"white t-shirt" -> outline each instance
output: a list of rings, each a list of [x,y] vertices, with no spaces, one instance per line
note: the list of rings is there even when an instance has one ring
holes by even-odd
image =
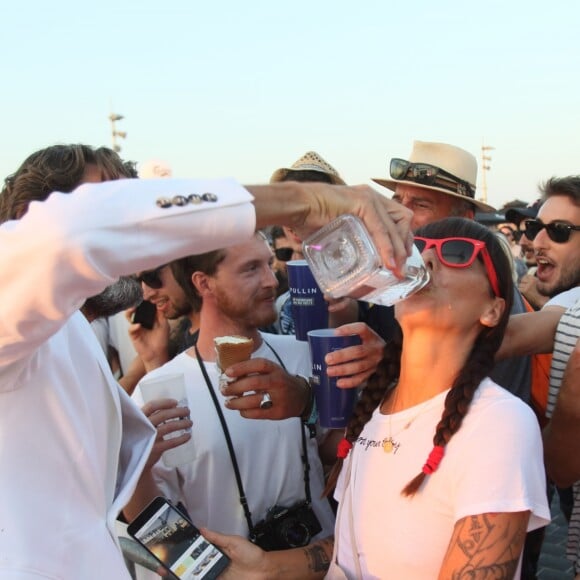
[[[559,306],[566,309],[571,308],[580,298],[580,286],[578,286],[558,294],[553,297],[545,304],[543,308],[550,306]]]
[[[174,501],[182,501],[195,524],[224,533],[248,536],[248,528],[241,505],[233,469],[225,438],[217,413],[195,355],[184,352],[163,366],[149,374],[148,378],[165,374],[184,373],[192,423],[192,435],[197,453],[194,461],[171,470],[160,461],[154,466],[154,476],[163,493]],[[222,409],[231,437],[254,525],[264,518],[268,509],[275,505],[289,507],[306,498],[303,475],[301,430],[303,425],[298,417],[281,421],[246,419],[237,412],[224,407],[224,398],[218,388],[218,371],[215,363],[205,361],[205,366]],[[311,363],[307,343],[298,341],[292,336],[261,334],[266,340],[252,355],[279,363],[266,341],[276,351],[290,374],[309,376]],[[317,538],[333,534],[334,517],[327,500],[320,497],[324,486],[323,470],[318,454],[317,442],[306,433],[310,470],[310,484],[313,507],[323,529]],[[134,396],[138,403],[143,400],[138,386]]]
[[[448,444],[438,470],[427,479],[413,498],[402,497],[401,491],[420,471],[433,447],[435,427],[441,417],[447,391],[419,405],[391,416],[381,414],[377,407],[346,460],[334,496],[341,501],[347,462],[353,460],[350,488],[344,500],[341,521],[337,521],[338,562],[349,578],[356,577],[348,525],[348,510],[352,507],[354,532],[363,578],[431,580],[438,574],[456,522],[466,516],[492,512],[532,511],[528,530],[547,525],[550,517],[546,494],[541,435],[535,416],[526,404],[486,378],[477,390],[469,412],[461,427]],[[391,437],[394,447],[390,453],[384,452],[383,442]]]

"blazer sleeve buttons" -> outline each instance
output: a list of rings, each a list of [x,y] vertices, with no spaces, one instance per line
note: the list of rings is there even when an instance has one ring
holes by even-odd
[[[156,205],[160,208],[168,208],[174,206],[181,207],[187,205],[187,204],[198,205],[205,202],[213,203],[218,201],[218,196],[213,193],[205,192],[207,193],[199,194],[196,193],[185,196],[181,195],[177,195],[171,198],[165,197],[161,197],[156,200]]]

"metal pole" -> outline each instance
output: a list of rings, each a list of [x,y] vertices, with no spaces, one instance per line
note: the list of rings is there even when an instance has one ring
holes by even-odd
[[[482,145],[482,164],[481,162],[482,170],[482,193],[480,201],[487,204],[488,195],[487,194],[487,177],[486,179],[487,171],[491,169],[489,163],[493,158],[485,153],[496,148],[490,146]]]
[[[117,132],[115,122],[121,120],[125,117],[123,115],[117,114],[110,112],[109,119],[111,123],[112,147],[114,151],[119,152],[121,151],[121,147],[117,143],[117,137],[126,138],[127,132],[118,131]]]

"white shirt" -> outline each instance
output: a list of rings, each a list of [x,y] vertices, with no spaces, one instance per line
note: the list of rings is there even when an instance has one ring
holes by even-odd
[[[427,478],[415,496],[408,498],[401,495],[403,488],[419,473],[433,447],[435,428],[441,417],[447,391],[421,404],[391,416],[375,411],[350,452],[339,478],[335,496],[341,502],[347,462],[353,460],[350,488],[345,498],[340,521],[337,521],[338,562],[349,578],[354,578],[355,570],[348,525],[348,511],[352,509],[354,532],[363,578],[430,580],[437,577],[456,522],[466,516],[492,512],[532,511],[527,531],[549,524],[550,514],[547,502],[540,430],[532,411],[521,401],[487,378],[476,391],[471,407],[461,427],[450,441],[437,471]],[[389,454],[383,450],[383,441],[391,437],[395,448]]]
[[[175,501],[182,501],[195,524],[224,533],[248,536],[248,528],[240,500],[230,456],[221,424],[196,358],[187,351],[147,375],[147,379],[158,379],[165,374],[183,373],[185,380],[187,397],[191,414],[193,447],[195,454],[190,462],[171,469],[166,467],[162,458],[154,467],[154,476],[164,495]],[[227,409],[224,405],[225,399],[218,387],[218,370],[215,362],[204,362],[207,372],[227,423],[254,525],[266,516],[267,510],[275,505],[289,507],[305,499],[301,431],[303,427],[299,418],[280,420],[260,420],[243,418],[238,411]],[[323,528],[320,538],[333,534],[334,517],[326,499],[321,497],[324,486],[324,477],[316,439],[310,439],[307,433],[307,447],[310,466],[310,485],[313,508]],[[308,343],[298,341],[292,336],[263,334],[264,339],[277,353],[289,373],[309,376],[311,367]],[[264,341],[251,356],[267,359],[280,364],[272,351]],[[138,385],[132,398],[140,405],[144,401]]]
[[[580,298],[580,286],[578,286],[573,288],[566,291],[560,293],[551,298],[543,307],[544,309],[548,306],[559,306],[565,309],[571,308]]]

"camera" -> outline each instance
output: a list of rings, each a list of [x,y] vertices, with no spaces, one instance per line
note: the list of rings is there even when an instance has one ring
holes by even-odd
[[[289,508],[274,506],[269,509],[265,518],[255,526],[251,541],[266,551],[287,549],[306,546],[316,534],[320,532],[322,528],[309,502],[303,501]]]

